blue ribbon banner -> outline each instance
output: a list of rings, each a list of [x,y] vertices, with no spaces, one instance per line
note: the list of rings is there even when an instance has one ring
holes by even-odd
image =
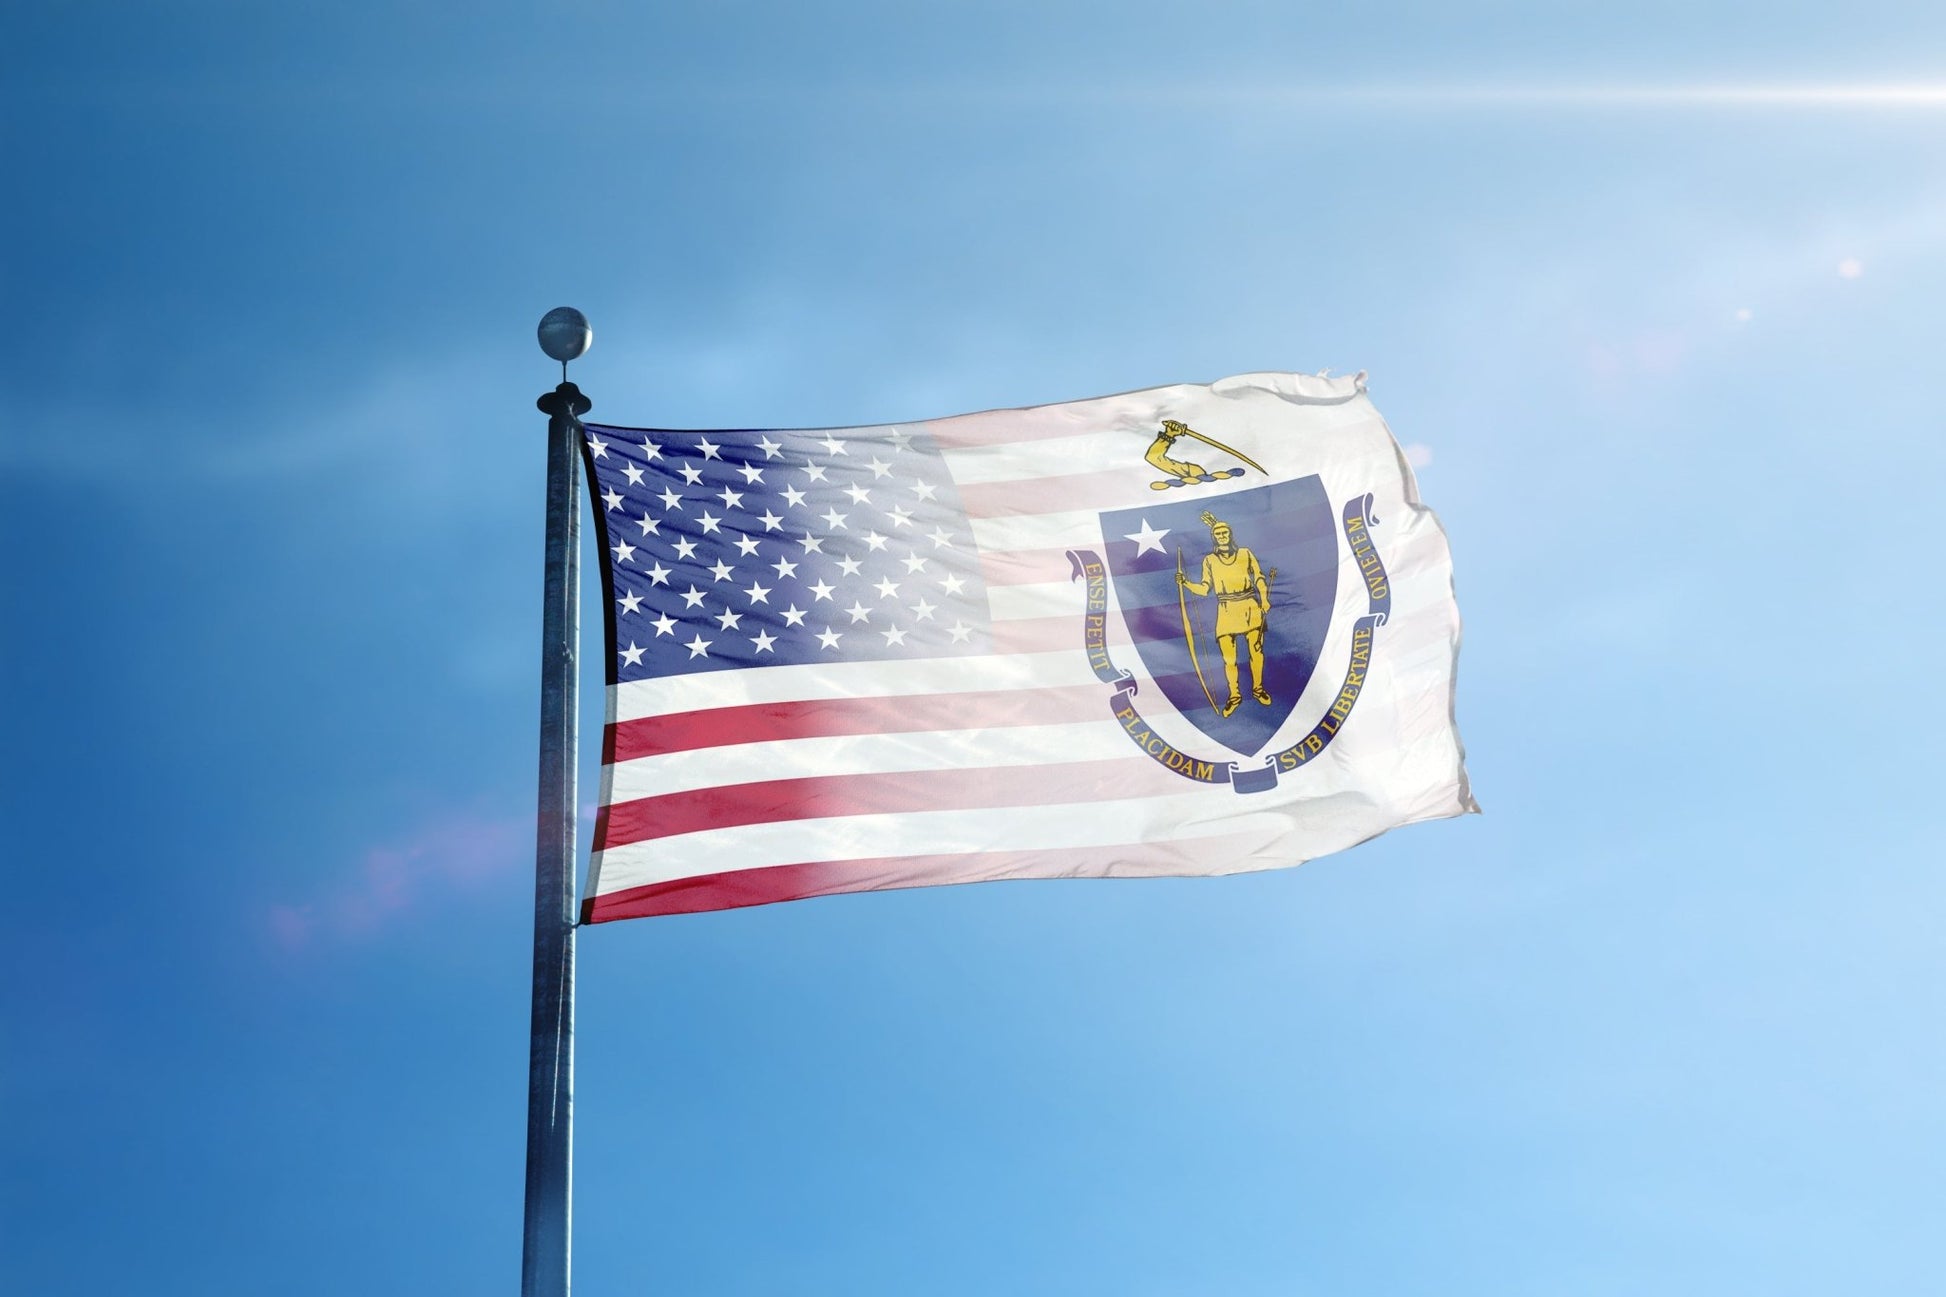
[[[1346,672],[1338,694],[1311,731],[1288,747],[1269,755],[1263,768],[1239,771],[1234,762],[1206,760],[1181,751],[1157,734],[1140,715],[1133,702],[1138,685],[1132,674],[1116,666],[1106,645],[1108,572],[1104,563],[1093,550],[1070,550],[1067,555],[1072,568],[1070,580],[1085,580],[1086,606],[1083,628],[1089,663],[1097,678],[1111,685],[1110,708],[1114,717],[1138,748],[1169,770],[1200,783],[1229,784],[1240,794],[1274,789],[1280,773],[1297,769],[1317,757],[1334,739],[1350,716],[1367,678],[1375,632],[1389,617],[1391,594],[1387,575],[1369,531],[1380,522],[1370,514],[1373,496],[1368,493],[1345,504],[1341,519],[1351,555],[1367,588],[1368,611],[1354,622]]]

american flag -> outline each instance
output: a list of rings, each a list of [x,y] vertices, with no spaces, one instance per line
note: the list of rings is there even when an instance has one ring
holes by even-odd
[[[1283,815],[1185,782],[1130,745],[1085,654],[1069,549],[1136,538],[1102,537],[1101,512],[1151,499],[1154,473],[1141,458],[1161,418],[1207,417],[1213,404],[1243,436],[1324,435],[1320,448],[1377,462],[1403,500],[1411,481],[1385,428],[1354,381],[1280,375],[904,425],[838,430],[676,431],[587,424],[583,447],[603,554],[608,696],[601,802],[583,917],[586,922],[738,906],[839,892],[1006,878],[1219,873],[1293,863],[1293,826],[1307,833],[1306,854],[1339,848],[1379,830],[1369,815]],[[1444,543],[1432,526],[1431,581],[1444,573]],[[1451,782],[1457,739],[1439,778]]]

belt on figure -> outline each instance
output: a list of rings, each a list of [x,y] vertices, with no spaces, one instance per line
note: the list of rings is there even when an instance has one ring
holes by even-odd
[[[1257,602],[1257,595],[1253,592],[1241,592],[1237,593],[1220,593],[1216,596],[1219,602],[1236,602],[1246,600],[1253,602]]]

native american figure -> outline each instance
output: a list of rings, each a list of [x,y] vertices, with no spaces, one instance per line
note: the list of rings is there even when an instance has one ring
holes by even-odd
[[[1213,552],[1203,557],[1200,582],[1190,580],[1179,565],[1176,582],[1184,590],[1200,596],[1213,596],[1217,601],[1215,635],[1223,661],[1228,690],[1227,700],[1216,708],[1222,717],[1229,717],[1241,703],[1237,655],[1238,639],[1243,640],[1249,655],[1255,701],[1267,705],[1273,701],[1265,683],[1263,641],[1265,619],[1269,606],[1269,580],[1251,551],[1236,544],[1230,526],[1205,510],[1200,519],[1212,532]],[[1190,637],[1192,658],[1194,645],[1185,610],[1185,634]]]

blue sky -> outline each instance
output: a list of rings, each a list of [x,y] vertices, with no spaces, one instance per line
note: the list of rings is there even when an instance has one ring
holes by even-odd
[[[1946,273],[1946,13],[1923,5],[1232,5],[243,6],[70,4],[9,13],[0,47],[10,199],[0,211],[9,901],[0,914],[0,1287],[27,1295],[513,1291],[518,1275],[543,455],[538,315],[573,302],[598,331],[575,375],[603,420],[676,426],[849,425],[1056,400],[1266,368],[1363,370],[1451,534],[1466,628],[1459,715],[1484,816],[1414,828],[1295,871],[1218,880],[1009,884],[849,897],[592,929],[581,940],[576,1286],[593,1293],[1632,1294],[1919,1292],[1937,1284],[1946,1121],[1936,793],[1942,616],[1930,487],[1946,468],[1935,384]],[[583,787],[592,788],[600,677],[590,662]],[[1919,87],[1872,100],[1790,89]]]

